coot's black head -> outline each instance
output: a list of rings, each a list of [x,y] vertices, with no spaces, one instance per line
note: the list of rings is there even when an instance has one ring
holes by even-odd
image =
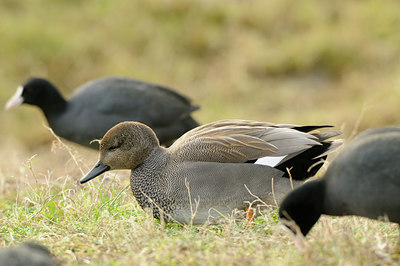
[[[296,235],[298,234],[297,227],[305,237],[312,227],[318,220],[323,211],[324,189],[324,185],[323,180],[314,180],[306,183],[287,195],[285,199],[282,202],[279,209],[279,215],[283,225]]]
[[[24,103],[38,106],[45,111],[53,108],[58,109],[65,105],[65,101],[54,85],[45,79],[41,78],[29,78],[23,85],[19,86],[16,92],[12,98],[8,101],[5,107],[6,109],[10,109]]]

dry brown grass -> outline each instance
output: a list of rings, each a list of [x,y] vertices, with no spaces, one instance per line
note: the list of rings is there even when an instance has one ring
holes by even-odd
[[[217,225],[193,226],[161,223],[155,220],[138,206],[133,197],[129,187],[128,171],[112,172],[88,185],[83,186],[77,183],[81,175],[75,164],[74,160],[84,169],[96,161],[96,154],[90,151],[85,155],[91,158],[83,158],[83,154],[72,148],[72,152],[58,148],[54,154],[47,146],[47,153],[42,150],[38,155],[21,158],[15,152],[13,162],[22,161],[13,165],[1,165],[0,206],[2,210],[1,217],[0,242],[3,247],[11,246],[27,240],[34,240],[49,247],[57,258],[63,264],[134,265],[138,264],[219,265],[286,265],[290,264],[309,265],[369,265],[398,263],[390,257],[394,252],[398,235],[397,225],[356,217],[322,217],[307,237],[304,250],[298,250],[287,233],[281,229],[274,207],[257,218],[254,225],[250,226],[245,222],[235,222],[229,219]],[[38,165],[53,165],[51,173],[44,167]],[[16,143],[10,143],[11,147],[16,147]]]

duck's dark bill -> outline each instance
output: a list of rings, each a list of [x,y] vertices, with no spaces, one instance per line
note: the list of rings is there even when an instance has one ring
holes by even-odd
[[[87,182],[101,174],[109,170],[110,168],[109,166],[105,165],[100,161],[99,161],[89,173],[84,177],[80,180],[81,185],[82,184]]]

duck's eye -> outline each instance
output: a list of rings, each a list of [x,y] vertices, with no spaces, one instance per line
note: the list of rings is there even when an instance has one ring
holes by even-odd
[[[119,148],[119,145],[117,144],[114,145],[108,148],[109,151],[115,150],[115,149]]]

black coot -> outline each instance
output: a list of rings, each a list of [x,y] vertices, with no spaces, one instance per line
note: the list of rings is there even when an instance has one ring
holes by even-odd
[[[338,154],[329,167],[325,175],[322,179],[308,182],[290,193],[283,201],[280,207],[279,214],[283,223],[296,235],[296,228],[286,220],[295,222],[304,236],[306,235],[322,214],[338,216],[355,215],[374,219],[385,218],[392,222],[400,223],[400,128],[391,127],[366,130],[348,144],[342,152]]]
[[[127,78],[115,77],[108,77],[89,82],[78,88],[69,100],[65,100],[53,84],[43,78],[31,78],[23,85],[18,88],[16,94],[6,103],[6,110],[24,103],[38,106],[43,112],[47,119],[50,126],[57,135],[74,142],[94,148],[98,147],[97,143],[89,143],[95,139],[100,139],[112,127],[121,121],[139,121],[149,126],[154,130],[162,144],[167,146],[187,131],[199,125],[191,116],[191,112],[199,108],[190,104],[189,99],[168,88],[153,84]]]
[[[15,247],[0,249],[0,265],[27,266],[25,265],[34,266],[54,266],[58,264],[55,259],[46,247],[40,245],[35,243],[27,242]]]

